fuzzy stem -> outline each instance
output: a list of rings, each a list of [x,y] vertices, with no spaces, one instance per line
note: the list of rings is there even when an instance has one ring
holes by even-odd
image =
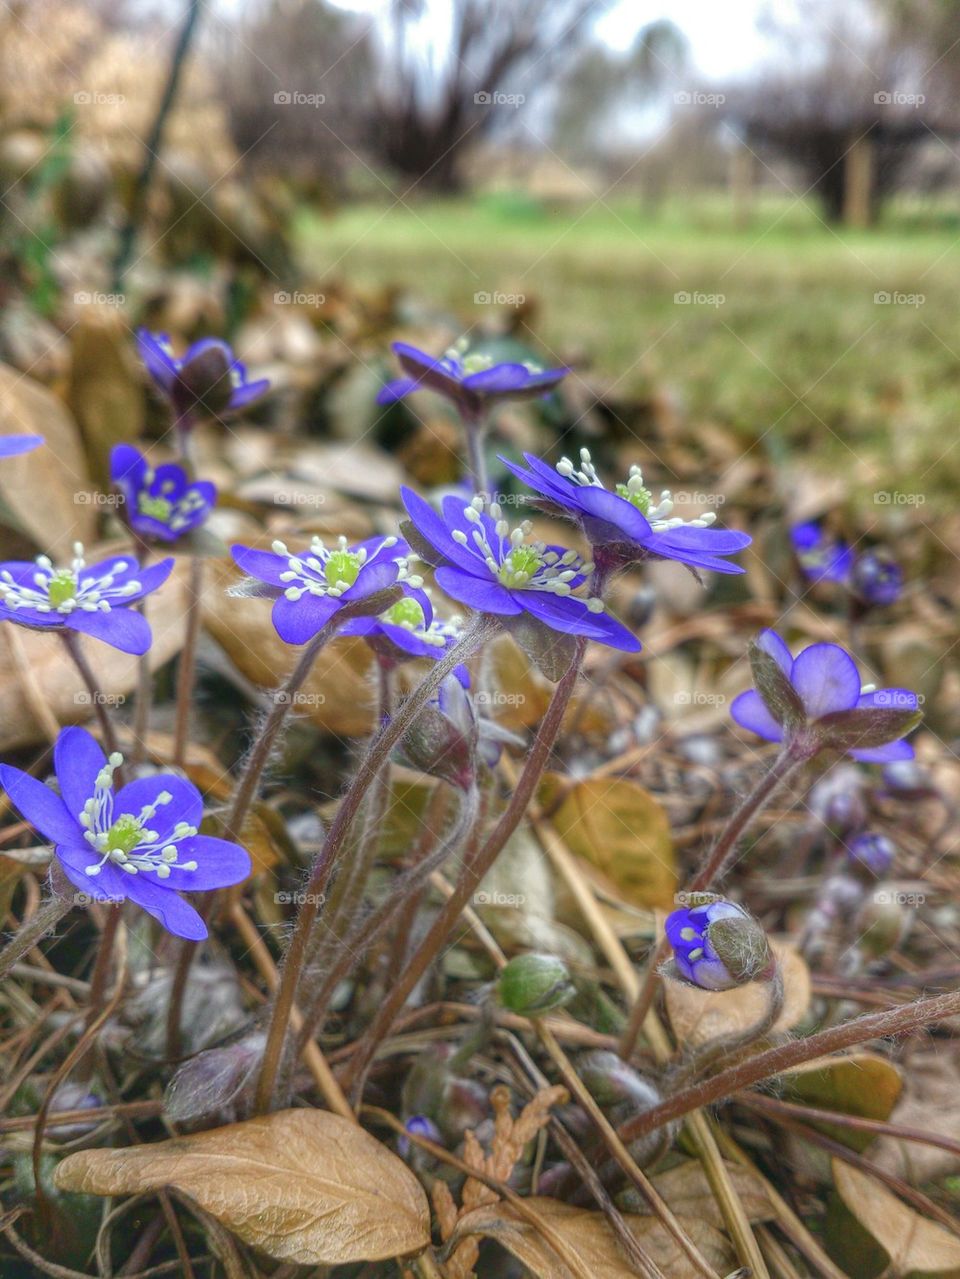
[[[466,438],[468,467],[468,476],[472,481],[476,493],[486,493],[488,489],[488,477],[484,447],[487,429],[482,413],[474,414],[463,413],[462,418]]]
[[[103,695],[96,678],[83,652],[77,634],[69,629],[64,629],[60,634],[67,651],[79,673],[89,694],[100,725],[104,746],[108,755],[115,753],[118,749],[113,725],[107,713]]]
[[[39,907],[31,917],[23,922],[13,936],[0,951],[0,979],[4,976],[14,964],[30,951],[46,935],[55,929],[60,920],[71,910],[74,903],[68,893],[73,891],[55,862],[51,869],[51,895]]]
[[[362,1081],[379,1044],[408,997],[439,952],[467,902],[521,821],[541,777],[560,731],[565,713],[580,675],[586,641],[578,639],[574,659],[555,689],[509,803],[491,834],[475,856],[465,866],[452,894],[439,913],[426,936],[395,983],[366,1034],[363,1043],[350,1064],[350,1078],[346,1086]]]
[[[771,767],[731,816],[700,869],[684,891],[690,893],[706,890],[724,874],[740,840],[754,820],[777,792],[807,761],[807,757],[799,758],[785,748],[779,754]],[[628,1061],[633,1052],[644,1021],[653,1001],[659,977],[659,971],[669,952],[669,942],[662,936],[648,964],[643,984],[631,1010],[630,1018],[622,1036],[619,1048],[620,1056]]]
[[[150,653],[149,649],[138,657],[137,678],[137,690],[134,711],[132,754],[131,764],[136,768],[146,757],[153,696],[153,686],[150,665]],[[148,565],[150,556],[150,548],[139,535],[134,534],[134,551],[138,558],[141,569]],[[145,617],[147,608],[146,599],[142,599],[137,606],[139,612]]]
[[[448,675],[492,635],[498,624],[494,619],[478,616],[459,641],[432,668],[420,685],[410,694],[390,721],[381,727],[373,739],[348,790],[342,799],[312,871],[287,953],[278,990],[275,997],[255,1102],[255,1113],[265,1113],[269,1106],[283,1053],[290,1016],[311,933],[328,880],[342,853],[346,838],[368,791],[391,752],[409,728],[416,716]]]
[[[960,1014],[960,991],[922,999],[881,1012],[866,1015],[810,1036],[768,1049],[680,1092],[630,1120],[618,1130],[624,1142],[631,1142],[682,1116],[726,1098],[736,1092],[804,1063],[868,1041],[917,1031],[932,1023]]]
[[[202,597],[203,559],[196,554],[191,560],[187,594],[187,609],[184,645],[181,654],[178,674],[173,762],[178,767],[183,767],[185,761],[189,736],[191,704],[193,697],[196,669],[196,655],[202,609],[201,603]]]

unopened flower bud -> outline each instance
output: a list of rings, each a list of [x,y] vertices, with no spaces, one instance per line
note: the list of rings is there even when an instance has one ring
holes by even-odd
[[[229,349],[222,343],[212,341],[199,345],[196,354],[184,360],[172,389],[175,406],[180,414],[199,412],[215,416],[221,414],[227,407],[233,395],[234,387],[231,375],[231,362]]]
[[[469,694],[453,674],[444,680],[436,699],[425,705],[408,729],[395,753],[400,761],[430,776],[437,777],[466,791],[474,782],[479,734],[477,720]]]
[[[638,1110],[650,1108],[661,1100],[660,1094],[653,1084],[626,1063],[616,1052],[596,1050],[579,1057],[577,1063],[578,1076],[600,1106],[605,1108],[626,1103]]]
[[[850,918],[863,902],[866,895],[866,890],[861,879],[848,873],[841,872],[828,876],[823,882],[818,900],[818,907],[828,921],[839,919]]]
[[[879,890],[864,905],[856,918],[857,942],[862,951],[872,958],[879,958],[887,954],[896,947],[904,935],[910,915],[897,900],[894,892]]]
[[[576,991],[566,964],[558,957],[545,954],[529,953],[512,958],[500,973],[497,989],[500,1003],[511,1011],[526,1016],[537,1017],[564,1005],[572,999]]]
[[[674,951],[673,965],[667,973],[702,989],[718,991],[728,990],[757,979],[766,979],[773,975],[775,963],[765,932],[759,923],[742,907],[719,897],[706,893],[689,895],[693,903],[673,912],[666,920],[665,931]]]
[[[183,1063],[177,1070],[167,1087],[164,1097],[164,1114],[173,1121],[181,1124],[194,1125],[216,1118],[221,1122],[234,1122],[242,1110],[245,1090],[255,1082],[255,1071],[262,1059],[265,1043],[265,1034],[254,1032],[227,1044],[200,1053]]]
[[[864,777],[855,765],[840,765],[832,770],[811,789],[808,806],[821,822],[835,835],[841,838],[861,828],[867,820],[867,809],[864,793]]]
[[[858,836],[849,844],[847,852],[851,868],[855,870],[865,870],[870,874],[878,878],[884,878],[889,872],[895,859],[896,849],[892,841],[882,834],[874,832],[868,832]]]

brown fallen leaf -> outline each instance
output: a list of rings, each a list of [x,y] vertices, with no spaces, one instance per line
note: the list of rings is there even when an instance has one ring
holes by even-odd
[[[900,1072],[892,1062],[876,1053],[860,1052],[841,1057],[816,1060],[783,1075],[785,1096],[789,1100],[802,1100],[814,1107],[872,1119],[888,1120],[902,1091],[903,1083]],[[855,1150],[863,1150],[873,1138],[871,1134],[817,1122],[817,1128]]]
[[[838,1159],[832,1159],[833,1176],[837,1191],[849,1211],[880,1244],[888,1256],[892,1272],[900,1277],[915,1274],[960,1276],[960,1238],[951,1234],[940,1225],[920,1215],[874,1178]]]
[[[114,307],[84,305],[71,331],[71,366],[67,400],[83,435],[89,460],[97,481],[109,491],[109,455],[114,444],[137,439],[143,431],[144,407],[142,375],[127,322],[122,312]]]
[[[934,1053],[912,1053],[904,1095],[892,1113],[891,1121],[899,1125],[927,1131],[960,1142],[960,1109],[956,1105],[959,1064],[957,1053],[945,1046]],[[924,1184],[954,1173],[960,1168],[960,1156],[953,1152],[929,1145],[902,1141],[892,1137],[881,1137],[870,1149],[871,1161],[884,1170],[905,1178],[912,1184]]]
[[[726,1229],[723,1214],[699,1160],[691,1159],[652,1178],[653,1185],[677,1215],[703,1221],[719,1230]],[[776,1215],[762,1178],[753,1168],[725,1161],[728,1176],[751,1223],[772,1220]]]
[[[568,791],[550,819],[556,832],[574,854],[600,869],[620,890],[631,904],[672,909],[677,886],[674,851],[667,814],[657,799],[638,783],[628,779],[597,778],[580,781]],[[541,803],[548,809],[559,782],[557,777],[547,777],[541,792]]]
[[[430,1215],[427,1199],[416,1177],[399,1159],[361,1127],[324,1110],[295,1109],[163,1142],[120,1149],[83,1151],[70,1155],[57,1166],[55,1181],[60,1190],[108,1196],[138,1194],[170,1186],[182,1192],[241,1239],[273,1257],[305,1265],[330,1266],[410,1255],[430,1244]]]
[[[539,1229],[504,1203],[481,1207],[461,1218],[454,1239],[458,1241],[468,1235],[480,1235],[495,1240],[521,1262],[538,1279],[622,1279],[633,1273],[607,1220],[601,1213],[571,1206],[550,1198],[532,1197],[524,1200],[526,1208],[539,1220]],[[642,1249],[672,1279],[700,1279],[700,1273],[657,1218],[629,1214],[623,1218]],[[718,1273],[727,1273],[736,1264],[732,1248],[720,1231],[700,1218],[678,1216],[680,1226]]]
[[[98,507],[93,501],[93,487],[77,425],[59,398],[30,378],[5,365],[0,365],[0,435],[36,434],[43,436],[45,444],[29,453],[6,459],[0,471],[0,521],[25,532],[37,547],[54,557],[68,554],[76,540],[86,544],[94,539]]]
[[[667,981],[665,985],[665,998],[672,1028],[679,1042],[691,1046],[697,1046],[719,1037],[745,1031],[760,1021],[768,1005],[768,990],[762,983],[754,982],[729,991],[717,992],[705,991],[678,981]],[[784,979],[784,1007],[773,1028],[773,1032],[784,1032],[795,1026],[805,1015],[810,1003],[811,988],[809,971],[805,962],[792,946],[772,940],[771,946],[780,963]]]

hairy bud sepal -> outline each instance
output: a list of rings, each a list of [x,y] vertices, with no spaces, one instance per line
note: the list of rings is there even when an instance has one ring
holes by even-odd
[[[665,975],[701,989],[718,991],[729,990],[756,980],[771,980],[776,970],[775,960],[763,928],[746,910],[732,902],[711,894],[691,894],[690,899],[693,904],[683,906],[668,917],[665,926],[667,937],[674,950],[674,958],[663,967]]]
[[[497,985],[497,992],[500,1003],[509,1010],[523,1016],[538,1017],[565,1005],[575,996],[576,989],[567,966],[559,957],[538,953],[529,953],[512,958],[501,972]]]

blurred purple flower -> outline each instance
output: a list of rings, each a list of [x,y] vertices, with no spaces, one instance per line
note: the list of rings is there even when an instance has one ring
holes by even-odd
[[[0,458],[15,456],[30,452],[44,443],[44,437],[36,435],[9,435],[0,437]]]
[[[711,528],[716,515],[712,512],[687,522],[673,515],[673,499],[666,489],[655,503],[652,493],[644,487],[640,468],[633,466],[628,481],[611,492],[601,484],[587,449],[581,449],[579,470],[565,457],[555,468],[530,453],[524,454],[526,466],[501,458],[510,471],[549,502],[577,520],[593,545],[607,549],[619,567],[640,559],[676,560],[693,568],[731,574],[742,573],[744,568],[725,559],[749,546],[752,539],[745,533]]]
[[[56,568],[48,556],[41,556],[35,561],[11,561],[0,564],[0,619],[43,630],[65,629],[93,636],[126,653],[141,655],[149,649],[152,640],[151,630],[144,616],[131,606],[161,586],[170,574],[174,561],[169,558],[143,569],[130,555],[114,556],[89,567],[86,563],[82,544],[75,543],[73,559],[68,567]]]
[[[846,542],[828,536],[816,521],[808,521],[793,526],[790,531],[793,547],[801,568],[806,576],[813,581],[827,580],[844,582],[848,580],[854,561],[854,552]]]
[[[891,840],[881,833],[863,833],[851,841],[847,849],[848,857],[852,865],[865,868],[878,878],[886,877],[892,866],[897,852]]]
[[[489,356],[467,354],[464,339],[438,359],[406,343],[395,342],[392,347],[407,377],[388,382],[378,394],[377,402],[382,405],[394,403],[414,391],[424,389],[432,390],[448,399],[468,418],[476,418],[491,404],[502,400],[531,398],[545,394],[558,384],[569,371],[565,368],[542,370],[532,365],[511,362],[495,363]]]
[[[595,598],[578,598],[571,593],[584,582],[593,565],[585,564],[576,552],[529,539],[530,526],[526,523],[512,533],[497,504],[487,507],[479,496],[466,506],[459,498],[447,497],[442,503],[442,517],[407,487],[400,492],[415,529],[436,554],[436,582],[450,597],[479,613],[507,617],[530,616],[557,632],[581,636],[630,652],[640,651],[640,643],[625,626],[605,614],[603,602]]]
[[[0,765],[0,781],[14,806],[53,846],[67,878],[84,893],[104,901],[131,900],[152,915],[170,932],[190,940],[202,940],[208,933],[200,914],[179,896],[180,891],[206,891],[242,882],[251,872],[248,852],[234,843],[197,833],[203,817],[202,795],[194,784],[174,774],[145,776],[114,791],[114,776],[124,759],[116,753],[108,759],[92,735],[82,728],[66,728],[59,734],[53,754],[59,793],[14,766]]]
[[[170,401],[179,419],[187,418],[197,412],[218,416],[244,408],[262,395],[271,384],[266,378],[249,383],[245,365],[235,357],[231,347],[220,339],[206,338],[193,343],[180,359],[176,358],[168,335],[151,333],[141,328],[137,335],[138,348],[147,370],[157,387]]]
[[[134,447],[124,444],[113,447],[110,457],[111,481],[125,499],[124,517],[129,527],[145,539],[172,543],[206,522],[215,504],[217,495],[216,487],[208,481],[191,482],[185,468],[175,463],[166,463],[154,468],[150,467],[145,457]]]
[[[871,550],[857,558],[850,576],[850,587],[863,604],[876,607],[889,607],[899,599],[903,584],[903,573],[899,564],[890,556],[883,551]]]

